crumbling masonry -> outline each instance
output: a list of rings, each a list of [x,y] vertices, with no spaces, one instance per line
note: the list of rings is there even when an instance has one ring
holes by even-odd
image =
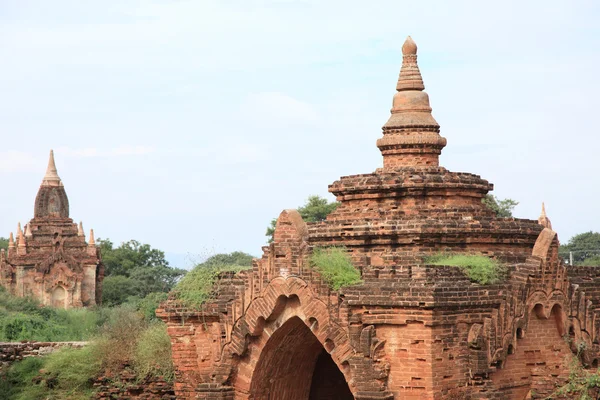
[[[0,284],[16,296],[30,296],[39,300],[41,304],[64,308],[91,306],[101,303],[102,281],[104,272],[99,250],[95,244],[93,230],[90,233],[89,241],[86,242],[82,224],[76,225],[69,216],[69,202],[62,182],[57,173],[53,152],[51,151],[47,170],[35,200],[34,217],[23,229],[18,223],[16,239],[10,232],[8,251],[2,249],[0,253]]]
[[[278,218],[273,241],[248,272],[222,275],[215,298],[200,311],[187,310],[170,300],[158,314],[168,323],[177,375],[176,388],[177,397],[221,400],[430,399],[509,399],[544,398],[565,380],[569,370],[565,363],[577,348],[583,365],[597,366],[599,324],[600,268],[567,267],[558,256],[558,238],[544,212],[539,221],[497,217],[481,201],[494,186],[474,174],[451,172],[439,166],[438,158],[446,143],[433,116],[417,63],[417,47],[410,36],[403,45],[403,60],[390,117],[377,144],[383,155],[383,167],[372,173],[342,177],[328,188],[342,204],[324,222],[306,224],[295,210],[284,210]],[[345,245],[365,282],[333,292],[310,267],[307,258],[315,246]],[[500,260],[508,266],[507,277],[500,283],[483,285],[472,282],[456,267],[427,266],[423,259],[436,251],[483,254]]]

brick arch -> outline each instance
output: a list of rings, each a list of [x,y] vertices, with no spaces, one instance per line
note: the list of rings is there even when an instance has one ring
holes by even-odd
[[[235,389],[236,399],[250,399],[251,390],[260,386],[252,386],[256,371],[256,367],[264,353],[270,349],[269,339],[275,335],[296,334],[308,330],[311,335],[306,335],[305,350],[313,356],[318,356],[319,350],[324,348],[343,376],[353,394],[357,392],[349,365],[349,359],[355,353],[351,345],[346,331],[331,319],[326,303],[313,292],[305,281],[297,277],[279,277],[272,280],[264,290],[261,297],[254,299],[248,306],[244,314],[238,319],[233,328],[230,342],[224,348],[222,360],[235,365],[226,381]],[[310,365],[311,360],[306,360],[305,367]]]

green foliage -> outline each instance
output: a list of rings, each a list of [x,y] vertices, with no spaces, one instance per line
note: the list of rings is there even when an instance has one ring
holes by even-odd
[[[483,203],[496,213],[497,217],[504,218],[509,218],[513,217],[513,210],[519,203],[512,199],[506,199],[500,200],[495,195],[487,194],[482,200]]]
[[[34,357],[28,357],[19,362],[14,363],[6,372],[3,376],[0,376],[0,393],[4,396],[3,399],[16,399],[23,391],[26,387],[31,386],[34,378],[39,375],[39,371],[43,366],[45,359]],[[41,398],[43,397],[30,397],[30,399]],[[20,396],[21,399],[26,399],[28,397]]]
[[[164,252],[153,248],[149,245],[133,240],[123,243],[115,249],[111,240],[99,240],[106,276],[103,283],[103,304],[111,306],[122,304],[132,297],[145,298],[148,294],[156,292],[169,292],[180,278],[185,274],[186,270],[170,267],[165,258]]]
[[[505,272],[505,268],[497,261],[488,257],[480,255],[460,254],[447,254],[442,253],[430,256],[425,259],[426,264],[442,266],[452,266],[459,267],[471,280],[480,284],[492,284],[500,281]]]
[[[356,269],[352,263],[351,258],[347,251],[344,247],[315,247],[310,257],[310,266],[317,270],[332,290],[338,290],[342,287],[357,284],[361,282],[361,277],[360,272]]]
[[[141,334],[134,350],[133,365],[138,377],[161,377],[167,381],[173,381],[174,377],[174,367],[172,361],[171,347],[170,338],[167,332],[165,323],[160,322],[152,324],[145,330]]]
[[[79,400],[90,399],[93,393],[93,380],[101,373],[101,364],[95,355],[93,346],[88,346],[81,349],[62,349],[42,358],[34,357],[29,357],[13,364],[1,380],[0,389],[3,399],[12,400],[36,400],[40,399],[55,400]]]
[[[128,277],[121,275],[106,276],[103,281],[102,292],[102,302],[104,306],[116,306],[125,303],[130,297],[135,296],[138,292],[135,281]]]
[[[328,215],[336,209],[341,204],[335,201],[330,203],[328,200],[317,195],[313,195],[309,196],[305,204],[297,209],[305,222],[317,222],[324,221]],[[273,218],[265,234],[269,238],[268,242],[271,243],[273,240],[273,236],[275,229],[277,218]]]
[[[179,300],[187,307],[194,309],[198,309],[218,291],[217,283],[219,274],[227,272],[232,272],[236,273],[251,268],[247,266],[210,264],[206,265],[204,263],[198,265],[186,274],[173,290],[174,297]]]
[[[600,371],[588,371],[583,368],[578,356],[573,355],[569,364],[569,376],[566,383],[546,398],[549,399],[566,398],[582,400],[597,400],[600,393]]]
[[[33,299],[13,297],[4,289],[0,287],[0,341],[18,341],[25,340],[48,341],[79,341],[86,340],[96,333],[104,321],[102,314],[88,309],[74,309],[66,310],[40,306]]]
[[[226,266],[230,265],[237,266],[247,266],[251,268],[254,257],[250,254],[239,251],[234,252],[230,253],[217,254],[210,257],[199,265],[206,266]]]
[[[168,293],[158,292],[148,294],[144,299],[130,298],[127,304],[132,304],[139,313],[143,316],[146,321],[155,321],[159,319],[156,316],[155,312],[161,302],[165,301],[168,297]]]
[[[559,250],[562,257],[569,257],[569,253],[572,252],[574,264],[577,265],[588,265],[595,266],[600,265],[600,239],[600,233],[591,231],[579,234],[572,237],[567,244],[561,245]]]
[[[177,284],[173,290],[174,296],[189,308],[197,309],[213,296],[217,288],[215,286],[218,282],[218,274],[226,272],[237,272],[251,268],[253,256],[239,251],[226,254],[217,254],[212,256],[205,261],[198,264],[183,277]]]
[[[582,263],[581,261],[580,265],[585,266],[600,266],[600,255],[596,255],[598,256],[593,256],[586,258]]]
[[[8,248],[8,239],[3,237],[0,237],[0,249],[4,249],[7,250]]]
[[[326,199],[321,197],[317,195],[313,195],[308,197],[306,204],[298,208],[297,210],[300,214],[305,222],[317,222],[324,221],[328,215],[332,212],[339,206],[340,202],[333,202],[329,203]]]

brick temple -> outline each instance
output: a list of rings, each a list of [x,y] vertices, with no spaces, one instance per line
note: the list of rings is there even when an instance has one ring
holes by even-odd
[[[69,203],[64,186],[57,172],[53,153],[51,150],[47,170],[35,199],[34,216],[23,228],[18,224],[16,237],[10,232],[8,251],[2,249],[0,253],[0,284],[17,296],[30,296],[39,300],[41,304],[63,308],[91,306],[100,304],[103,273],[103,266],[101,261],[99,248],[95,245],[93,230],[90,231],[89,242],[85,238],[82,223],[75,224],[69,216]]]
[[[585,367],[597,367],[599,323],[600,267],[567,267],[558,256],[558,239],[544,211],[538,220],[499,218],[481,201],[494,186],[475,174],[450,172],[439,165],[439,155],[447,144],[433,115],[417,62],[417,46],[409,36],[403,46],[403,60],[389,119],[377,144],[383,156],[383,166],[372,173],[342,177],[328,187],[341,204],[324,222],[306,224],[296,210],[285,210],[279,215],[272,244],[263,248],[262,258],[255,260],[252,269],[235,275],[222,273],[214,299],[197,312],[183,307],[169,300],[158,313],[168,324],[176,370],[177,398],[221,400],[430,399],[542,399],[552,392],[568,378],[568,362],[579,348],[579,360]],[[333,292],[309,266],[308,257],[316,246],[346,246],[364,282]],[[427,265],[426,256],[439,252],[482,254],[506,264],[506,277],[499,283],[483,285],[471,281],[459,268]]]

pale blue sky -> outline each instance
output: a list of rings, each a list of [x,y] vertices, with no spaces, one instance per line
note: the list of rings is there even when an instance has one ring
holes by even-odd
[[[300,206],[309,194],[327,195],[327,186],[342,175],[371,172],[382,165],[381,156],[375,144],[388,117],[401,60],[400,47],[409,33],[419,46],[419,62],[434,113],[448,142],[440,162],[451,171],[476,173],[496,184],[494,194],[519,200],[516,216],[536,219],[545,200],[548,213],[563,242],[576,233],[600,229],[597,114],[600,86],[600,7],[597,1],[346,1],[224,0],[164,1],[0,0],[0,125],[3,136],[0,165],[3,188],[0,198],[0,237],[32,218],[34,198],[45,170],[49,148],[55,149],[57,167],[69,195],[72,217],[99,236],[118,242],[134,238],[168,252],[171,260],[186,267],[180,255],[189,253],[196,258],[215,252],[242,250],[259,256],[266,226],[282,209]]]

